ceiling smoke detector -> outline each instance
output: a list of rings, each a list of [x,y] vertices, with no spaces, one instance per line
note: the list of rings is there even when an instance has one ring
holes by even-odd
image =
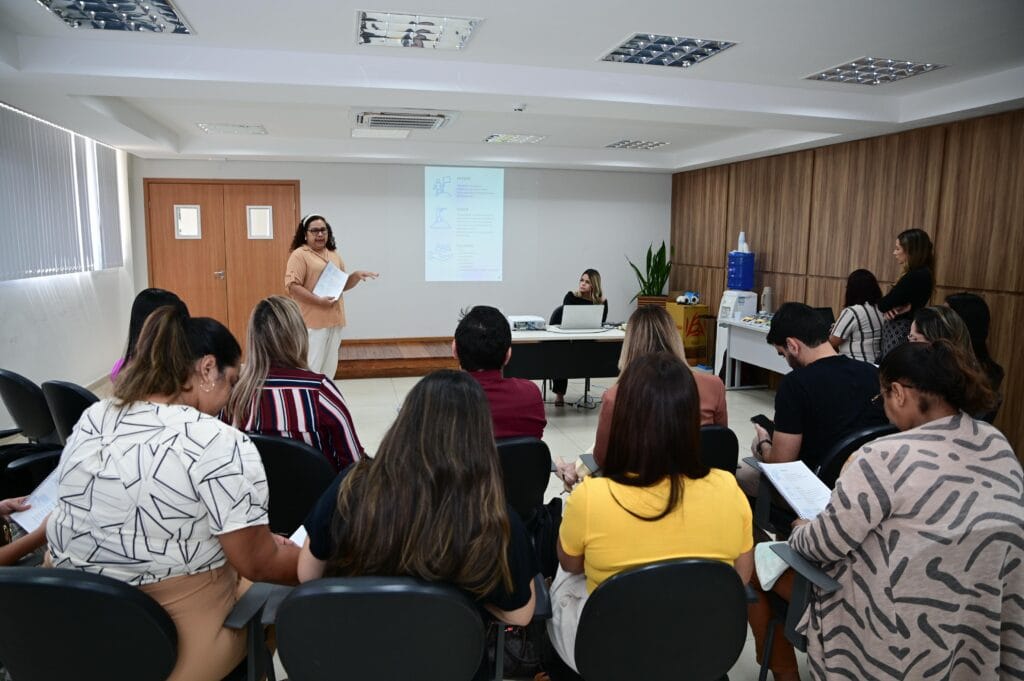
[[[450,112],[432,111],[394,110],[392,111],[363,111],[356,114],[355,119],[356,125],[363,128],[380,129],[432,130],[443,127],[454,117]]]

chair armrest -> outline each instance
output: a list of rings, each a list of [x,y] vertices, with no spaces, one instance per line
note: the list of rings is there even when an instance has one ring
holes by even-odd
[[[841,585],[795,551],[786,543],[776,543],[770,547],[778,556],[804,578],[826,594],[832,593],[840,589]]]
[[[226,628],[238,630],[243,629],[259,614],[265,604],[273,585],[261,582],[257,582],[250,587],[236,603],[225,619],[224,624]]]
[[[6,471],[11,472],[29,468],[38,465],[49,465],[52,470],[58,463],[63,450],[59,448],[44,451],[32,453],[9,462],[6,466]]]
[[[6,429],[0,430],[0,439],[4,439],[22,433],[21,429],[17,428],[10,429]]]
[[[745,595],[748,603],[756,603],[759,601],[759,597],[758,593],[751,584],[747,583],[748,584],[744,584]]]
[[[535,608],[533,616],[534,620],[552,619],[552,606],[550,597],[550,593],[543,575],[539,573],[534,577],[535,601]]]
[[[292,591],[294,587],[282,585],[270,585],[271,589],[263,609],[262,622],[265,626],[269,626],[275,623],[276,619],[276,615],[280,605],[283,601]]]

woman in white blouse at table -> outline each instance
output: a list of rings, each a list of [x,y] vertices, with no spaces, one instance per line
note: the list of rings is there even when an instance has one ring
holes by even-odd
[[[178,634],[178,658],[172,681],[215,681],[223,678],[245,658],[245,633],[222,628],[223,619],[252,580],[295,584],[299,548],[268,530],[266,475],[255,446],[244,434],[214,417],[223,407],[237,378],[241,350],[231,333],[215,319],[193,318],[171,307],[161,307],[146,320],[133,360],[122,372],[114,386],[114,397],[92,405],[78,422],[64,450],[58,470],[59,500],[49,519],[46,533],[53,566],[98,573],[136,585],[162,605],[175,623]]]

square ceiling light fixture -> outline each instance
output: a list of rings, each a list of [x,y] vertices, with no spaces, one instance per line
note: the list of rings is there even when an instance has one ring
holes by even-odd
[[[461,50],[464,46],[475,28],[482,20],[478,18],[466,18],[435,16],[363,10],[357,12],[357,43],[361,45],[381,45],[397,47],[427,48],[445,50]]]
[[[647,150],[652,150],[669,144],[669,142],[659,141],[654,141],[632,140],[625,139],[606,145],[605,148],[614,149]]]
[[[70,27],[102,30],[145,31],[161,33],[192,34],[192,31],[170,0],[123,1],[95,0],[37,0],[37,3],[48,10]]]
[[[928,63],[921,63],[883,58],[863,57],[854,61],[833,67],[807,77],[810,80],[830,81],[874,86],[897,81],[944,67],[944,65]]]
[[[707,59],[736,44],[732,42],[662,35],[636,33],[601,59],[605,61],[678,67],[687,68]]]
[[[547,138],[545,135],[534,135],[506,133],[501,133],[497,134],[492,134],[483,139],[486,143],[509,144],[536,144]]]
[[[196,125],[204,132],[208,134],[258,135],[267,135],[268,133],[265,127],[260,124],[241,124],[219,123],[197,123]]]

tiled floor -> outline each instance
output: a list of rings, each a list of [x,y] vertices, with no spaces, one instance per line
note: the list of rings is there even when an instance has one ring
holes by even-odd
[[[419,379],[415,378],[371,379],[339,380],[338,384],[351,410],[358,434],[367,452],[373,454],[406,394]],[[549,391],[546,412],[548,422],[544,438],[555,458],[571,461],[592,447],[599,409],[587,409],[571,407],[554,407]],[[745,456],[754,433],[749,417],[762,413],[772,416],[774,392],[766,390],[734,390],[727,393],[730,426],[737,434],[741,446],[740,456]],[[730,674],[731,681],[744,681],[757,679],[758,669],[755,659],[753,637],[748,633],[747,645]],[[566,401],[571,402],[583,396],[584,381],[570,381]],[[562,483],[553,476],[546,495],[550,498],[562,492]],[[591,387],[591,395],[599,397],[612,382],[608,381],[594,382]],[[799,656],[802,670],[804,663],[803,657]],[[284,676],[279,668],[279,679]]]

